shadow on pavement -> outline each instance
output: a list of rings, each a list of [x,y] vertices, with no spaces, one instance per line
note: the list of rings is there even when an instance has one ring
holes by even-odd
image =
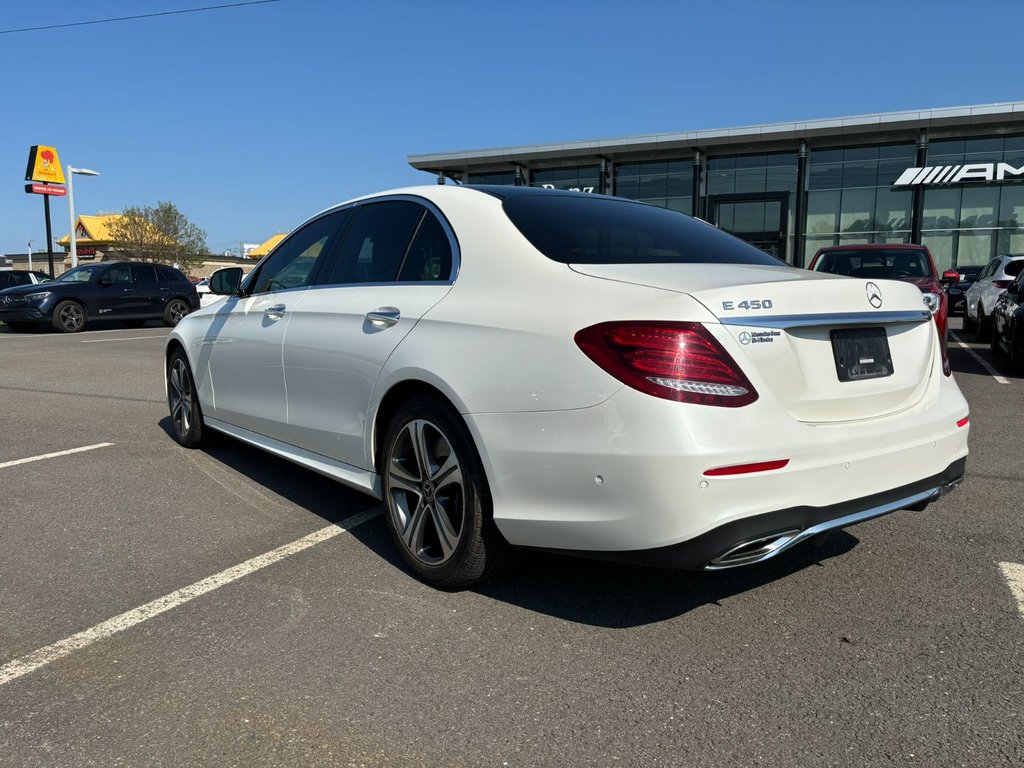
[[[859,541],[854,535],[839,530],[820,543],[813,540],[793,548],[774,561],[735,570],[712,573],[677,571],[626,565],[525,550],[513,550],[502,574],[472,589],[481,596],[568,621],[607,628],[624,628],[653,623],[676,617],[704,605],[713,604],[776,581],[850,551]],[[216,433],[212,443],[203,450],[208,456],[328,522],[336,524],[355,514],[381,508],[378,500],[228,437]],[[349,533],[392,567],[413,578],[393,544],[382,517]],[[171,424],[168,416],[158,423],[171,440]]]

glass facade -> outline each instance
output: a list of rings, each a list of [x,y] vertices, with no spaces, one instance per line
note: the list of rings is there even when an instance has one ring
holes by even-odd
[[[922,220],[922,243],[929,248],[939,270],[964,265],[982,265],[1000,253],[1024,253],[1024,183],[1016,180],[1004,183],[972,183],[926,188],[924,192],[924,212]],[[928,165],[958,165],[995,162],[1005,162],[1017,167],[1024,166],[1024,136],[930,141],[928,148]]]
[[[467,183],[471,185],[515,185],[515,174],[513,170],[507,172],[485,173],[472,173],[468,174]]]
[[[808,181],[807,212],[804,263],[809,264],[818,248],[832,245],[870,243],[908,243],[911,237],[913,194],[910,190],[891,190],[891,184],[906,168],[915,166],[916,145],[908,144],[817,150],[811,151]]]
[[[778,153],[725,157],[712,157],[707,160],[706,172],[707,220],[717,226],[738,236],[787,261],[792,261],[796,236],[793,199],[797,189],[797,157],[795,153]]]
[[[614,167],[614,195],[653,204],[689,214],[693,211],[693,158],[686,159],[649,161],[619,164]]]

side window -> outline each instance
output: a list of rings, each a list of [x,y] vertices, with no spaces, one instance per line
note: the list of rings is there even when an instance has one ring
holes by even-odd
[[[132,281],[131,272],[129,265],[124,264],[111,267],[104,273],[104,277],[108,280],[111,285],[131,285]]]
[[[135,283],[154,283],[157,281],[155,269],[151,264],[134,264],[130,266],[135,275]]]
[[[996,270],[1000,262],[999,258],[989,262],[984,271],[980,279],[983,279],[992,277]]]
[[[428,211],[424,217],[406,256],[398,278],[399,282],[430,281],[443,281],[450,279],[452,267],[452,255],[451,244],[441,223],[433,213]]]
[[[396,200],[371,203],[360,206],[339,253],[325,282],[333,284],[371,283],[391,282],[396,280],[411,239],[426,210],[423,206],[413,202]]]
[[[28,274],[15,274],[11,276],[13,278],[9,285],[23,285],[30,284],[31,280]]]
[[[337,235],[344,227],[351,214],[352,209],[345,209],[316,219],[294,233],[282,243],[262,265],[251,283],[250,293],[260,293],[307,286],[311,281],[315,266],[320,258],[328,253]]]
[[[180,272],[170,267],[159,265],[154,265],[160,282],[180,282],[185,278]]]

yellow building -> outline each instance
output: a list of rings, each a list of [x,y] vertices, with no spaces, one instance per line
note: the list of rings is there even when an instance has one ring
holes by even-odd
[[[255,248],[246,253],[247,256],[254,259],[259,259],[266,255],[275,247],[287,236],[287,232],[277,233]]]
[[[92,259],[106,251],[112,243],[110,227],[115,220],[122,218],[122,214],[107,214],[103,215],[81,215],[77,217],[75,228],[76,246],[77,255],[81,258]],[[70,248],[70,235],[65,235],[56,242],[67,252]]]

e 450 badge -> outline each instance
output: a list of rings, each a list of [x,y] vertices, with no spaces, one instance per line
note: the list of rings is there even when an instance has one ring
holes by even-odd
[[[738,302],[732,301],[722,301],[722,309],[725,311],[732,311],[737,309],[744,310],[767,310],[773,308],[773,303],[771,299],[753,299],[749,300],[742,300]]]

